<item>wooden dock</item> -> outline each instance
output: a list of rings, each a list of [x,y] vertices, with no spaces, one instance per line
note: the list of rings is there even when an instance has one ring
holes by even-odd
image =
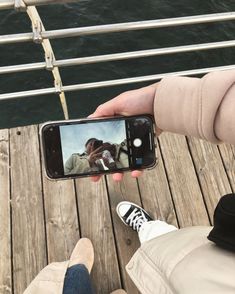
[[[38,126],[29,126],[0,131],[0,294],[21,294],[30,282],[45,265],[54,261],[62,261],[68,259],[75,244],[80,237],[87,237],[92,240],[95,250],[95,263],[92,274],[92,278],[98,294],[106,294],[117,288],[125,288],[129,294],[139,293],[128,277],[125,271],[125,266],[132,255],[139,246],[137,235],[126,227],[118,220],[115,210],[117,203],[123,200],[133,201],[147,209],[154,218],[160,218],[180,227],[195,225],[209,225],[212,221],[214,208],[221,195],[235,191],[235,148],[228,145],[222,145],[218,146],[194,139],[172,134],[164,134],[160,135],[158,150],[159,164],[155,169],[148,171],[138,180],[133,179],[126,173],[123,183],[114,183],[110,177],[104,178],[98,183],[91,183],[89,179],[72,180],[53,182],[46,179],[44,175],[39,144],[38,131]]]

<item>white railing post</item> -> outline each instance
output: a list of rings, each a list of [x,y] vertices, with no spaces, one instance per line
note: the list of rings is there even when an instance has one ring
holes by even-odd
[[[18,11],[26,11],[27,7],[24,1],[22,0],[15,0],[14,5],[15,10]]]
[[[54,77],[54,84],[55,84],[57,89],[58,89],[58,85],[60,85],[60,90],[56,91],[56,92],[59,96],[65,119],[68,119],[69,117],[66,99],[64,91],[62,89],[62,82],[59,70],[59,68],[52,63],[49,66],[49,61],[55,60],[55,56],[51,45],[49,40],[47,39],[43,39],[41,36],[42,32],[46,30],[45,29],[42,22],[37,10],[35,6],[30,6],[28,7],[27,8],[27,13],[31,20],[33,29],[34,38],[34,42],[42,45],[45,52],[45,56],[46,60],[47,68],[51,70]]]

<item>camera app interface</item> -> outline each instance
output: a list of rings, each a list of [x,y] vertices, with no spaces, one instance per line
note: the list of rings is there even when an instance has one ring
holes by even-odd
[[[97,122],[93,123],[93,122],[78,124],[59,126],[62,152],[64,171],[64,175],[85,174],[93,172],[109,170],[117,170],[129,167],[129,161],[125,120],[113,120],[115,121]]]

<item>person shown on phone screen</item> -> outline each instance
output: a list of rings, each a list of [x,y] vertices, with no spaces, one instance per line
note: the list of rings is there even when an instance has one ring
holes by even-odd
[[[121,168],[125,168],[129,166],[127,147],[126,140],[123,141],[119,144],[113,144],[94,138],[89,138],[85,144],[85,150],[83,154],[76,153],[72,154],[66,162],[64,167],[66,175],[70,174],[74,174],[85,173],[92,171],[113,170]]]

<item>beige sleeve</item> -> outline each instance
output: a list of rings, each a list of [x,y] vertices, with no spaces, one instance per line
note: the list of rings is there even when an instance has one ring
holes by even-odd
[[[204,139],[214,143],[227,142],[235,145],[235,70],[230,70],[226,71],[215,72],[205,75],[202,79],[183,77],[169,77],[165,78],[160,82],[156,93],[154,107],[155,120],[158,127],[162,130],[186,135],[190,135]]]

